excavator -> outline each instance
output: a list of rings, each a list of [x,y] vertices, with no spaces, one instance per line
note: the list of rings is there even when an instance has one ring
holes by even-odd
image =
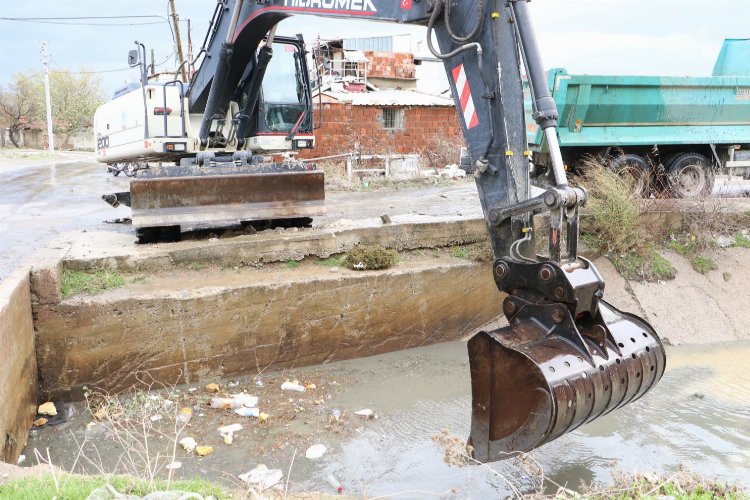
[[[472,403],[469,448],[477,461],[490,462],[525,453],[643,396],[661,379],[667,361],[664,348],[655,330],[642,318],[619,310],[603,299],[605,282],[593,263],[578,254],[579,215],[589,196],[584,188],[569,185],[557,137],[558,112],[547,83],[526,0],[219,0],[202,50],[203,62],[189,82],[177,80],[151,83],[146,80],[97,111],[98,157],[105,162],[175,162],[171,165],[139,170],[130,181],[130,192],[113,194],[113,202],[131,205],[134,224],[142,229],[216,220],[315,216],[324,210],[323,173],[288,156],[276,162],[272,155],[314,146],[315,120],[302,38],[276,36],[277,24],[291,15],[311,15],[345,20],[360,19],[427,26],[427,47],[444,64],[474,174],[495,258],[492,271],[508,326],[476,334],[468,342]],[[525,70],[533,105],[533,119],[543,131],[551,157],[550,181],[545,189],[531,186],[521,67]],[[550,224],[539,237],[534,233],[532,216],[546,214]],[[145,57],[145,49],[130,54],[134,65]]]

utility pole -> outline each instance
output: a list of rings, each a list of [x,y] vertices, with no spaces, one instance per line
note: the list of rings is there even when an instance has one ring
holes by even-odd
[[[189,78],[192,79],[193,73],[193,67],[192,63],[193,59],[193,49],[191,33],[191,21],[189,17],[187,20],[187,28],[188,50],[188,55],[187,53],[189,64]]]
[[[185,66],[184,61],[184,57],[181,42],[179,27],[179,19],[176,11],[175,4],[175,0],[169,0],[169,1],[174,29],[175,34],[179,65],[181,72],[182,79],[184,82],[188,82],[187,68]]]
[[[52,118],[49,72],[50,59],[49,46],[48,42],[44,41],[41,44],[42,62],[45,70],[44,83],[45,87],[46,109],[46,115],[48,139],[48,148],[50,152],[54,152],[54,140]]]

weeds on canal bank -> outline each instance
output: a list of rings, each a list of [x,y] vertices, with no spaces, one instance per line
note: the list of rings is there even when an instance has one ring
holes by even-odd
[[[355,270],[380,270],[389,268],[395,265],[399,259],[399,255],[396,251],[378,246],[370,247],[356,246],[347,252],[345,256],[344,263],[348,268]]]
[[[625,278],[647,281],[672,280],[677,272],[670,262],[657,251],[657,236],[652,232],[642,206],[641,199],[633,195],[631,183],[592,159],[587,161],[583,183],[589,192],[588,217],[582,219],[583,238],[587,246],[593,246],[609,256],[616,268]]]
[[[558,500],[600,499],[607,500],[652,499],[687,500],[737,500],[750,498],[750,493],[737,486],[729,485],[715,479],[707,479],[682,469],[671,475],[628,473],[618,470],[612,470],[612,484],[606,485],[595,483],[589,484],[581,483],[576,491],[575,486],[558,484],[546,474],[542,466],[535,458],[533,452],[513,456],[505,462],[512,468],[517,468],[519,473],[506,475],[490,465],[479,462],[472,457],[473,448],[462,438],[452,436],[446,429],[431,439],[443,450],[445,463],[452,467],[479,466],[488,469],[510,488],[514,497],[527,500],[553,499]]]
[[[621,274],[627,279],[645,281],[671,280],[675,277],[676,271],[663,250],[670,250],[685,257],[696,272],[703,274],[719,269],[711,255],[722,247],[750,248],[750,239],[747,235],[750,228],[750,213],[739,214],[732,210],[730,203],[723,199],[710,197],[691,200],[686,204],[666,204],[634,195],[631,184],[594,159],[584,161],[584,177],[580,180],[590,193],[586,216],[582,218],[582,239],[586,247],[594,248],[607,255]]]
[[[212,496],[217,499],[225,499],[232,498],[231,494],[212,484],[201,480],[188,480],[174,481],[168,486],[165,481],[158,481],[154,483],[144,480],[128,476],[91,476],[64,474],[57,476],[50,474],[45,474],[40,476],[23,478],[0,485],[0,498],[5,498],[17,500],[34,500],[47,498],[68,499],[73,500],[86,498],[94,491],[102,487],[109,485],[120,494],[141,496],[158,491],[177,491],[197,494],[205,497]],[[179,498],[193,498],[185,495]],[[168,498],[178,498],[174,495]],[[116,498],[114,495],[106,498]]]
[[[64,270],[61,282],[61,292],[64,298],[82,294],[94,295],[102,293],[107,290],[120,287],[125,284],[124,278],[120,274],[105,270],[100,270],[92,272],[87,272],[72,270]]]

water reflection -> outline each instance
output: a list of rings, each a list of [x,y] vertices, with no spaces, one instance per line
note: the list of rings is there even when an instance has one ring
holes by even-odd
[[[748,395],[750,377],[742,362],[750,356],[750,342],[668,348],[668,370],[660,384],[643,399],[598,420],[537,450],[530,456],[550,480],[547,492],[554,492],[556,484],[577,488],[583,483],[610,483],[613,470],[669,474],[683,467],[700,474],[750,486],[750,399]],[[446,363],[455,367],[465,361],[465,344],[455,343],[349,362],[353,371],[368,372],[365,395],[360,387],[348,388],[342,399],[377,404],[384,416],[356,438],[341,442],[339,454],[331,457],[323,470],[309,470],[311,475],[305,484],[310,488],[322,488],[327,473],[349,478],[355,485],[366,485],[368,494],[389,494],[401,491],[423,490],[436,493],[454,490],[457,497],[511,495],[513,491],[502,478],[510,478],[516,488],[527,492],[535,489],[535,476],[522,461],[514,460],[465,468],[450,467],[444,463],[442,451],[430,438],[446,427],[455,436],[468,436],[470,399],[467,374],[445,369]],[[397,369],[404,357],[421,356],[419,365],[404,373]],[[375,396],[383,389],[387,400]]]

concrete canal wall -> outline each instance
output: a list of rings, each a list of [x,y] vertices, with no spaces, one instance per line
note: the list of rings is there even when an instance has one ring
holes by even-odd
[[[28,267],[17,270],[0,283],[0,395],[0,459],[10,463],[15,463],[26,442],[33,419],[36,413],[37,385],[37,368],[35,352],[30,283]]]
[[[502,298],[491,277],[491,266],[454,258],[437,264],[428,257],[384,271],[351,271],[342,269],[332,274],[328,267],[312,264],[293,270],[280,269],[269,273],[247,270],[237,279],[232,272],[209,277],[210,271],[201,271],[174,279],[165,276],[155,285],[132,286],[93,297],[74,298],[36,308],[40,391],[45,399],[81,398],[83,386],[117,392],[145,380],[166,384],[189,383],[269,369],[297,367],[371,355],[461,338],[497,316]]]

